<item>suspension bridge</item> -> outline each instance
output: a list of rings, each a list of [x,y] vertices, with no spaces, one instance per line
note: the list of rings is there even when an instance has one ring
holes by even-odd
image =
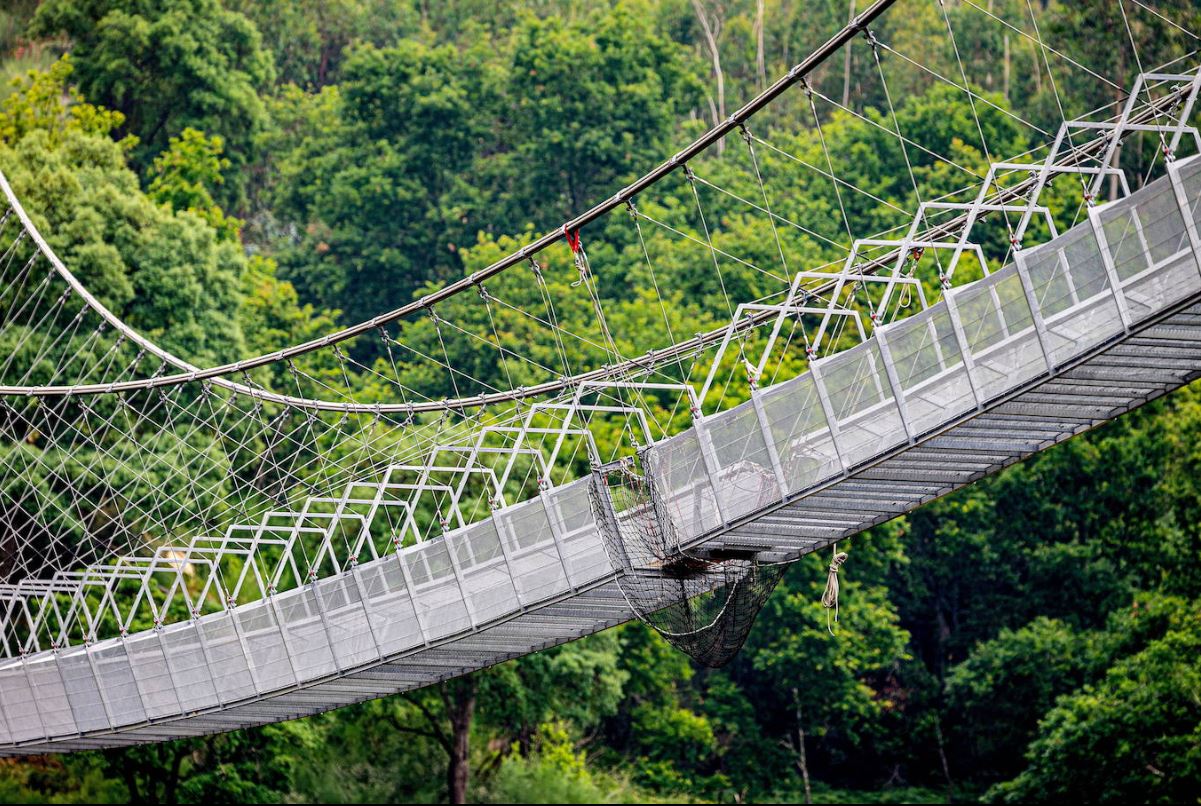
[[[9,349],[0,370],[0,755],[58,752],[162,741],[290,719],[433,684],[641,617],[702,662],[721,663],[736,650],[786,564],[904,513],[1201,377],[1201,136],[1192,124],[1201,73],[1185,59],[1138,71],[1114,104],[1046,129],[1024,120],[1039,142],[1030,152],[995,159],[976,117],[984,169],[966,168],[906,134],[892,105],[890,70],[927,69],[875,35],[873,27],[896,1],[881,0],[722,124],[599,205],[485,269],[381,315],[313,340],[221,366],[196,366],[130,325],[60,261],[18,193],[0,173],[0,333]],[[605,317],[607,268],[588,257],[604,226],[623,218],[634,230],[652,277],[657,277],[644,228],[696,249],[721,277],[723,263],[770,279],[772,290],[758,299],[728,300],[727,324],[627,355]],[[822,129],[834,114],[864,116],[820,92],[812,75],[851,42],[872,55],[888,110],[875,120],[909,168],[921,154],[962,170],[966,185],[949,195],[922,199],[914,178],[912,206],[904,210],[839,177]],[[809,225],[772,210],[778,194],[767,156],[829,182],[848,236],[826,264],[798,266],[797,237],[816,237]],[[774,265],[727,251],[701,200],[723,192],[766,225]],[[788,98],[811,110],[825,160],[816,165],[788,153],[756,117]],[[981,19],[1026,37],[1051,83],[1074,72],[1110,84],[1029,27],[979,9]],[[451,338],[492,353],[512,385],[497,388],[455,365],[444,346]],[[493,318],[503,312],[526,321],[563,364],[554,368],[501,337]],[[661,220],[653,196],[670,181],[697,203],[693,233]],[[749,191],[719,187],[705,171],[715,151],[741,154]],[[897,226],[857,237],[853,200],[889,207]],[[399,367],[419,364],[449,381],[454,397],[426,396]],[[997,105],[964,74],[931,78],[965,94],[973,112]],[[567,293],[586,303],[593,320],[585,333],[562,325]],[[1123,143],[1153,142],[1156,158],[1136,173],[1123,166]],[[500,282],[517,272],[537,295],[511,302]],[[443,355],[420,349],[406,334],[432,325]],[[555,282],[555,254],[565,255],[569,282]],[[957,34],[940,3],[953,53]],[[1129,13],[1162,14],[1135,0]]]

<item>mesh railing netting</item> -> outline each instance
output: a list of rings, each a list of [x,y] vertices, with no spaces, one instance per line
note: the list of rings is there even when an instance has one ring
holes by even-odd
[[[626,461],[594,471],[591,492],[592,503],[604,547],[614,567],[618,569],[617,583],[638,618],[661,634],[668,642],[705,666],[720,667],[731,661],[745,643],[755,619],[787,568],[788,563],[762,563],[752,554],[724,556],[718,553],[703,555],[685,550],[673,523],[654,488],[653,473],[638,474],[632,461]],[[643,451],[642,462],[650,461],[650,453]]]

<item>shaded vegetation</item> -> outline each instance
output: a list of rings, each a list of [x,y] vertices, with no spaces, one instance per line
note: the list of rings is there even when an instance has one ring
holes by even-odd
[[[636,623],[439,686],[284,724],[146,748],[0,761],[0,802],[380,802],[464,799],[492,802],[780,801],[872,802],[995,801],[1190,801],[1201,789],[1201,396],[1191,387],[850,541],[840,628],[833,638],[819,604],[825,558],[800,561],[773,594],[741,656],[725,670],[698,669]],[[768,2],[764,25],[753,1],[706,4],[720,17],[724,94],[718,96],[704,34],[689,0],[384,2],[380,0],[52,0],[10,3],[0,14],[0,69],[19,74],[0,102],[0,165],[61,257],[107,305],[166,347],[204,366],[276,348],[391,308],[490,262],[641,173],[790,66],[845,20],[846,2]],[[951,3],[969,72],[994,106],[980,109],[983,144],[965,97],[929,79],[891,87],[900,128],[973,169],[1035,144],[1006,110],[1053,128],[1060,113],[1029,42],[1003,40],[965,4]],[[720,284],[706,255],[656,233],[647,234],[653,269],[633,228],[609,221],[592,261],[603,268],[606,315],[628,352],[715,324],[729,299],[752,300],[770,288],[766,279],[734,268]],[[854,102],[823,125],[837,173],[900,205],[913,191],[870,52],[860,44],[849,61],[814,76],[816,89]],[[762,160],[775,211],[814,230],[784,235],[790,255],[817,265],[839,254],[840,201],[820,174],[795,178],[769,153]],[[1103,48],[1116,29],[1112,3],[994,1],[998,13],[1033,13],[1067,53],[1123,81],[1131,69]],[[770,265],[776,249],[767,223],[726,199],[705,198],[716,244]],[[958,70],[941,44],[937,3],[884,21],[879,36],[948,76]],[[543,365],[556,366],[556,346],[517,316],[457,298],[442,315],[522,346]],[[503,387],[528,381],[489,352],[452,339],[446,347],[453,365]],[[665,185],[643,210],[688,235],[702,235],[687,184]],[[1144,14],[1133,30],[1147,63],[1163,62],[1192,48],[1177,28]],[[590,305],[564,278],[547,274],[564,322],[595,337]],[[695,169],[720,185],[754,193],[745,158],[732,153],[698,162]],[[965,184],[943,163],[912,153],[915,176],[926,198]],[[777,145],[814,164],[823,159],[818,133],[781,125]],[[454,392],[444,373],[401,361],[402,380],[435,396]],[[539,305],[535,284],[510,274],[491,289],[516,305]],[[849,213],[864,233],[895,225],[897,219],[851,197]],[[755,123],[757,132],[809,114],[798,92]],[[1201,29],[1201,12],[1188,0],[1166,0],[1155,8],[1188,28]],[[406,325],[405,342],[431,354],[442,339],[433,321]],[[1058,89],[1078,113],[1113,98],[1067,81]],[[168,433],[150,455],[173,453]]]

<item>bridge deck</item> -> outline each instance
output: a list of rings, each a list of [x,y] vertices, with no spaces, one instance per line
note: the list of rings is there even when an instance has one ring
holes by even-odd
[[[1196,232],[1201,219],[1201,160],[1193,158],[1129,197],[1093,211],[1093,218],[1045,245],[1020,253],[1015,265],[947,294],[947,300],[890,327],[859,347],[818,362],[804,375],[754,393],[753,399],[654,446],[657,488],[687,545],[747,549],[778,559],[792,559],[896,516],[1158,397],[1201,375],[1201,259]],[[125,745],[214,732],[298,717],[440,681],[605,629],[632,618],[594,522],[586,478],[498,512],[489,520],[261,602],[87,647],[42,652],[0,664],[0,755]]]

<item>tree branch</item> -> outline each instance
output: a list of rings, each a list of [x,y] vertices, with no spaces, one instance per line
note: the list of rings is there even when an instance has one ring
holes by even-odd
[[[416,707],[423,716],[431,728],[430,737],[436,740],[449,755],[452,751],[452,744],[450,738],[443,729],[438,718],[431,712],[429,708],[417,699],[407,694],[402,694],[401,697]],[[443,698],[444,704],[446,701],[445,694],[439,686],[439,691]],[[406,729],[410,732],[416,732],[416,729]]]

